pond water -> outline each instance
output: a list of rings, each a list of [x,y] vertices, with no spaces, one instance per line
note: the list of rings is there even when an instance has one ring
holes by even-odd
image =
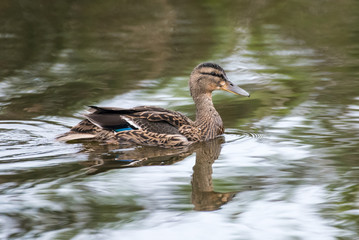
[[[275,0],[207,1],[124,1],[88,1],[2,0],[0,6],[0,133],[0,239],[144,239],[149,237],[159,239],[359,239],[359,2],[354,0],[340,1],[279,1]],[[224,92],[214,93],[214,103],[224,122],[225,132],[223,137],[182,150],[146,148],[119,149],[94,143],[59,143],[54,138],[81,120],[89,105],[127,107],[139,105],[154,105],[180,111],[194,119],[195,109],[188,90],[188,77],[194,66],[207,61],[217,62],[225,69],[230,80],[252,94],[250,98],[240,97]]]

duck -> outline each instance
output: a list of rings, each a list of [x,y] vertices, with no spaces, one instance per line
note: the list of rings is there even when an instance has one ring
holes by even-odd
[[[236,95],[251,96],[248,92],[234,84],[228,79],[226,74],[222,67],[215,63],[206,62],[200,64],[194,68],[190,75],[189,82],[189,89],[196,108],[196,117],[194,121],[185,115],[179,112],[155,106],[141,106],[130,108],[106,107],[90,106],[89,113],[84,115],[85,119],[57,138],[58,140],[67,142],[77,140],[95,140],[109,144],[130,145],[156,146],[167,148],[179,148],[188,146],[194,143],[213,139],[223,134],[224,130],[223,122],[212,101],[212,92],[218,90],[226,91]]]

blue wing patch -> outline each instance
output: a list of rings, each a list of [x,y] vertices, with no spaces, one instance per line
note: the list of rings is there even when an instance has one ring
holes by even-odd
[[[116,132],[119,132],[123,131],[134,130],[132,128],[128,127],[126,128],[121,128],[113,130]]]

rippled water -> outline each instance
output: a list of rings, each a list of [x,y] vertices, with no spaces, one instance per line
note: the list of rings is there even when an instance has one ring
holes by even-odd
[[[149,237],[161,239],[359,239],[359,17],[358,1],[270,1],[150,1],[65,1],[53,2],[37,0],[32,1],[2,1],[0,7],[2,24],[0,28],[0,200],[0,239],[144,239]],[[195,109],[188,90],[188,77],[194,66],[205,61],[214,61],[222,66],[231,80],[251,93],[251,98],[243,98],[223,92],[214,93],[214,102],[226,127],[224,137],[178,150],[143,147],[123,149],[91,142],[61,143],[54,139],[82,119],[88,105],[131,107],[138,105],[155,105],[180,111],[194,119]]]

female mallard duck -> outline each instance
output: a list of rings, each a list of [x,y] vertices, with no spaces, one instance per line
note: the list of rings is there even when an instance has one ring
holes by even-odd
[[[203,63],[194,68],[190,76],[189,85],[191,94],[196,106],[196,120],[193,121],[181,113],[158,107],[148,106],[141,106],[128,109],[120,108],[102,107],[90,106],[91,113],[86,115],[86,119],[75,126],[68,132],[57,138],[60,140],[67,141],[81,139],[94,139],[104,141],[108,143],[129,144],[168,147],[179,147],[186,146],[192,143],[212,139],[224,133],[223,123],[219,114],[214,107],[212,100],[212,91],[217,90],[224,90],[232,93],[249,97],[249,93],[230,82],[227,77],[224,71],[219,65],[212,63]]]

